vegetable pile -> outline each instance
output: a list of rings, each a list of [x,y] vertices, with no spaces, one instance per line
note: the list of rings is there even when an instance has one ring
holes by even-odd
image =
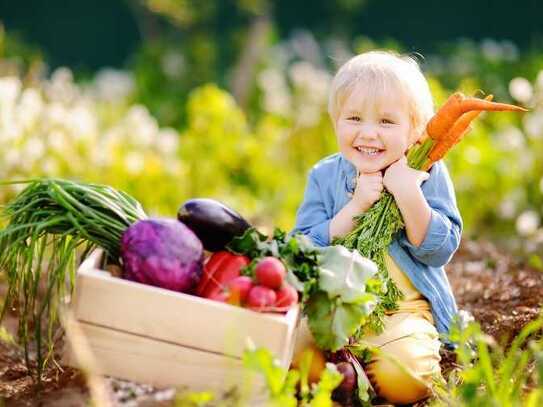
[[[241,306],[260,312],[285,312],[298,302],[298,293],[285,279],[287,269],[279,257],[246,255],[229,251],[225,247],[232,239],[243,234],[251,226],[239,214],[219,202],[209,199],[197,199],[186,202],[179,211],[178,219],[148,218],[139,203],[133,198],[108,186],[83,183],[59,179],[36,179],[18,182],[27,185],[2,212],[7,224],[0,232],[0,268],[7,273],[8,290],[2,310],[2,318],[8,309],[19,309],[18,338],[24,345],[27,365],[30,366],[30,344],[34,341],[37,354],[38,380],[47,362],[54,356],[53,349],[59,309],[74,288],[76,266],[96,247],[105,249],[106,262],[122,266],[122,277],[137,282]],[[46,295],[39,294],[39,286],[46,279]],[[204,250],[214,251],[204,264]],[[42,350],[44,340],[48,347],[45,355]]]
[[[265,257],[258,261],[253,274],[244,270],[251,262],[248,256],[234,254],[228,251],[220,251],[213,254],[205,266],[204,275],[197,288],[198,295],[218,301],[241,306],[263,312],[285,312],[298,301],[298,293],[292,286],[285,282],[286,268],[280,260],[272,256]],[[246,271],[246,275],[241,274]]]

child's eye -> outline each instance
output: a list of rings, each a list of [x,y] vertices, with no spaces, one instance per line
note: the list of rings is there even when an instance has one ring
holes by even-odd
[[[381,123],[384,124],[394,124],[394,121],[390,119],[384,118],[382,120],[381,118]]]
[[[348,118],[348,120],[355,121],[359,121],[361,120],[360,117],[356,116],[352,116]]]

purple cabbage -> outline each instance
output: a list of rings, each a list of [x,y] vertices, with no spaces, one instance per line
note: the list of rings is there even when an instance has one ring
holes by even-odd
[[[186,293],[192,293],[201,278],[203,267],[203,247],[201,242],[191,230],[178,220],[161,218],[140,220],[129,227],[123,234],[121,241],[121,256],[123,264],[124,278],[145,284]]]

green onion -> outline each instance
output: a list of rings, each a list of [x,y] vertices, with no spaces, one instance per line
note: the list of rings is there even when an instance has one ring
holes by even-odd
[[[0,317],[0,321],[10,307],[19,310],[18,338],[24,346],[26,363],[30,369],[31,343],[35,345],[38,379],[41,380],[41,374],[47,363],[53,356],[54,335],[58,324],[58,310],[65,300],[67,294],[73,291],[78,260],[83,260],[92,249],[99,246],[104,249],[109,260],[118,264],[121,238],[124,231],[132,224],[147,217],[140,204],[133,198],[108,186],[82,183],[67,180],[46,178],[20,181],[0,182],[0,185],[28,184],[3,210],[2,214],[7,225],[0,233],[0,269],[7,274],[8,289]],[[45,355],[43,344],[44,339],[47,346]]]

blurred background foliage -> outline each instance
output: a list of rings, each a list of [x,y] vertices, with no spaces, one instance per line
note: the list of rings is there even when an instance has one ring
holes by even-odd
[[[336,142],[326,110],[328,86],[336,68],[354,54],[376,48],[393,49],[416,56],[430,81],[437,107],[454,89],[473,95],[495,94],[495,100],[518,103],[531,109],[526,115],[488,114],[479,119],[469,137],[447,157],[465,224],[465,236],[491,238],[519,251],[536,254],[543,248],[543,62],[541,11],[535,0],[500,6],[486,2],[459,1],[449,5],[431,1],[398,2],[367,0],[306,1],[296,0],[150,0],[46,2],[0,2],[0,179],[51,175],[105,183],[133,194],[150,213],[173,216],[183,200],[199,196],[214,197],[232,206],[267,231],[274,226],[290,229],[303,194],[307,172],[321,157],[336,151]],[[0,203],[5,203],[17,190],[0,188]]]

